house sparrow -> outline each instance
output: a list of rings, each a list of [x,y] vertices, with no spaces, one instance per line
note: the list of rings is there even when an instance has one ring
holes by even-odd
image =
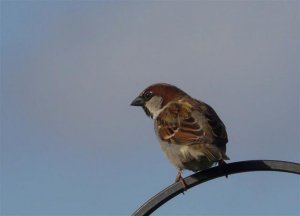
[[[147,88],[135,99],[131,103],[132,106],[141,106],[149,117],[154,118],[155,131],[160,143],[162,149],[172,164],[177,168],[178,172],[176,182],[180,180],[184,182],[181,174],[184,169],[190,170],[195,172],[209,168],[216,163],[223,164],[225,160],[230,160],[226,153],[226,144],[228,141],[225,126],[212,107],[201,101],[196,100],[180,89],[170,84],[159,83],[151,85]]]

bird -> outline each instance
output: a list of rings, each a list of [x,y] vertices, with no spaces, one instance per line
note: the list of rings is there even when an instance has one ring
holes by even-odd
[[[165,83],[157,83],[151,85],[144,90],[132,101],[131,105],[142,107],[146,115],[154,120],[154,128],[161,147],[169,161],[174,165],[177,170],[177,174],[175,182],[181,181],[185,189],[187,187],[182,176],[183,170],[189,170],[195,172],[201,171],[210,167],[216,164],[222,165],[226,164],[225,160],[231,159],[226,154],[226,146],[228,139],[226,129],[224,124],[215,111],[211,106],[190,96],[184,91],[173,85]]]

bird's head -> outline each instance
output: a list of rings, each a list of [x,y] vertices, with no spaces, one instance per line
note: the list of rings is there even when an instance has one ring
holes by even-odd
[[[185,95],[187,94],[175,86],[169,84],[161,83],[157,83],[159,84],[154,84],[148,87],[136,98],[132,101],[131,105],[134,106],[141,106],[144,110],[147,115],[152,118],[155,119],[159,114],[165,107],[167,104],[175,99],[179,99]]]

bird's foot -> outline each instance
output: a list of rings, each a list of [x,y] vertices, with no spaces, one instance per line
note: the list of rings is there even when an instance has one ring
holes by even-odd
[[[218,161],[218,166],[220,166],[221,167],[226,165],[227,163],[222,159]],[[226,173],[225,177],[228,178],[228,176]]]
[[[181,171],[179,171],[176,177],[175,181],[176,183],[180,181],[182,184],[184,190],[183,193],[184,195],[184,191],[188,190],[187,189],[187,185],[184,179],[181,174]]]

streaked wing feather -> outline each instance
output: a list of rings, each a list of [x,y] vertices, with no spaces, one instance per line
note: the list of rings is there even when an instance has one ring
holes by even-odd
[[[192,112],[191,105],[187,104],[188,103],[182,104],[173,103],[160,114],[157,119],[159,127],[158,129],[158,133],[162,140],[172,143],[180,144],[184,145],[188,145],[196,143],[201,143],[204,137],[204,132],[201,128],[196,119],[192,116]]]
[[[226,151],[226,144],[228,141],[227,134],[225,126],[214,110],[213,108],[208,105],[203,103],[205,105],[205,109],[204,113],[208,121],[208,124],[210,128],[215,141],[214,144],[216,145],[223,150]]]
[[[218,161],[222,159],[223,157],[222,153],[221,152],[215,145],[209,144],[196,144],[192,146],[195,150],[199,150],[200,151],[207,157],[209,161]]]
[[[227,137],[225,126],[216,113],[210,106],[202,102],[193,99],[192,104],[186,102],[180,104],[176,103],[170,104],[170,106],[163,111],[156,119],[157,132],[161,139],[172,144],[187,145],[191,145],[195,148],[197,148],[211,161],[217,161],[221,159],[229,159],[225,153],[226,149]],[[195,112],[199,112],[204,115],[207,122],[204,127],[200,127],[198,119],[192,114]],[[219,148],[223,150],[222,154],[219,149]],[[192,107],[197,107],[197,111]]]

